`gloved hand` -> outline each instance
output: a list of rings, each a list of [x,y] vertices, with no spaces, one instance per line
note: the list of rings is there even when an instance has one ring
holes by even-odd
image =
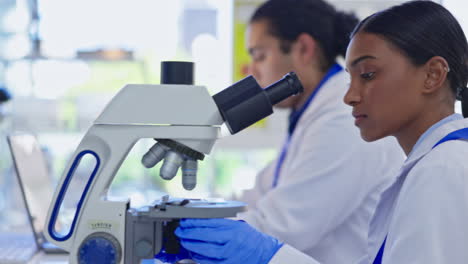
[[[243,221],[238,221],[226,219],[186,219],[180,221],[180,224],[175,233],[180,239],[180,243],[184,248],[193,253],[192,258],[202,264],[264,264],[268,263],[275,253],[280,249],[283,244],[276,239],[260,232]]]

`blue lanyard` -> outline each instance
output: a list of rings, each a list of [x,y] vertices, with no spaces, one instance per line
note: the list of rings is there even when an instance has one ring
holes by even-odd
[[[277,185],[281,168],[286,156],[290,140],[293,133],[300,118],[307,109],[311,103],[318,92],[323,86],[331,77],[339,72],[343,69],[340,65],[334,64],[328,71],[324,77],[302,107],[299,109],[292,112],[289,117],[288,137],[283,146],[275,171],[272,187],[275,188]]]
[[[461,139],[468,140],[468,128],[464,128],[452,132],[447,135],[434,145],[432,148],[433,149],[440,144],[441,144],[447,141]],[[373,263],[374,264],[381,264],[382,262],[382,258],[387,237],[385,237],[385,238]]]

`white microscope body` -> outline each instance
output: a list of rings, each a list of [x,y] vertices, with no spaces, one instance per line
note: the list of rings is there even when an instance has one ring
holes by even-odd
[[[59,202],[49,208],[46,238],[58,246],[70,252],[70,256],[77,256],[78,244],[91,234],[100,230],[110,232],[123,246],[125,237],[125,218],[126,212],[129,207],[129,201],[107,201],[107,193],[114,176],[134,144],[141,138],[168,138],[173,139],[202,153],[209,154],[215,141],[219,137],[220,129],[223,120],[212,98],[204,87],[185,85],[127,85],[117,94],[90,128],[75,151],[73,160],[66,169],[67,174],[62,176],[58,186],[62,186],[54,194],[53,201]],[[83,155],[92,155],[97,161],[95,171],[91,176],[80,200],[69,234],[62,236],[56,233],[54,226],[68,185]],[[77,263],[77,257],[70,257],[70,263]]]
[[[221,111],[222,100],[214,100],[204,86],[163,84],[161,85],[128,85],[121,89],[105,108],[86,133],[73,155],[59,182],[49,209],[45,235],[47,240],[69,252],[71,264],[82,263],[104,263],[128,264],[133,262],[124,256],[134,245],[125,244],[130,237],[128,231],[126,236],[126,218],[130,208],[129,200],[119,201],[108,200],[107,194],[114,177],[128,153],[137,141],[142,138],[171,139],[199,153],[209,154],[215,142],[220,137],[220,126],[229,119],[228,114],[230,106]],[[83,157],[93,160],[95,166],[89,170],[89,175],[75,211],[70,230],[58,230],[57,219],[63,208],[62,204],[75,172],[79,168]],[[171,210],[158,211],[158,217],[164,218],[178,217],[182,218],[191,217],[205,218],[218,217],[232,217],[245,208],[243,203],[231,203],[214,209],[208,208],[202,213],[196,213],[190,208],[175,214],[177,208],[169,206]],[[154,256],[160,249],[156,242],[141,240],[138,245],[137,254]],[[300,92],[302,88],[294,75],[295,80],[299,85],[291,83],[291,79],[283,82],[290,86],[296,85],[297,90],[286,96]],[[275,95],[275,90],[270,88],[270,97]],[[146,247],[152,248],[154,252],[140,252],[150,250]]]

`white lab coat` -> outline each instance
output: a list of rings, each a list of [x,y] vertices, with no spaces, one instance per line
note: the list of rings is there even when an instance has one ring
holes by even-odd
[[[249,210],[238,216],[261,231],[278,238],[284,242],[326,264],[342,264],[367,258],[367,248],[368,228],[381,192],[393,181],[398,169],[403,162],[404,156],[395,139],[390,138],[372,143],[366,143],[361,139],[358,128],[354,127],[354,119],[351,114],[351,108],[343,103],[343,97],[347,89],[348,75],[342,71],[328,80],[320,90],[300,119],[290,141],[289,149],[283,163],[277,187],[272,186],[277,159],[269,165],[258,175],[255,187],[239,198],[249,204]],[[289,260],[280,263],[297,263]]]
[[[374,254],[369,256],[373,259],[377,253],[386,234],[388,234],[382,263],[421,263],[434,264],[457,263],[468,263],[468,142],[461,140],[446,141],[432,150],[432,148],[438,141],[451,132],[468,126],[468,119],[461,119],[445,124],[430,133],[410,154],[402,168],[395,184],[385,191],[371,226],[371,234],[369,248]]]
[[[402,167],[396,181],[383,193],[370,227],[368,258],[357,263],[364,264],[372,263],[386,235],[387,239],[382,264],[409,263],[442,264],[453,263],[468,263],[468,142],[461,140],[447,141],[433,149],[432,148],[438,141],[451,132],[468,126],[468,118],[447,123],[437,128],[433,131],[418,144],[410,154]],[[269,263],[274,264],[284,263],[307,264],[317,264],[318,262],[287,245],[280,249]],[[356,263],[351,261],[346,261],[342,263]]]

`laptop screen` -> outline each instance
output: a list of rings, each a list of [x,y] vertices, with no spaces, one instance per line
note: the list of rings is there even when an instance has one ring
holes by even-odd
[[[46,221],[48,209],[53,196],[52,178],[49,174],[45,157],[35,137],[30,134],[14,134],[8,136],[9,145],[19,182],[21,187],[32,222],[35,234],[41,234]]]

